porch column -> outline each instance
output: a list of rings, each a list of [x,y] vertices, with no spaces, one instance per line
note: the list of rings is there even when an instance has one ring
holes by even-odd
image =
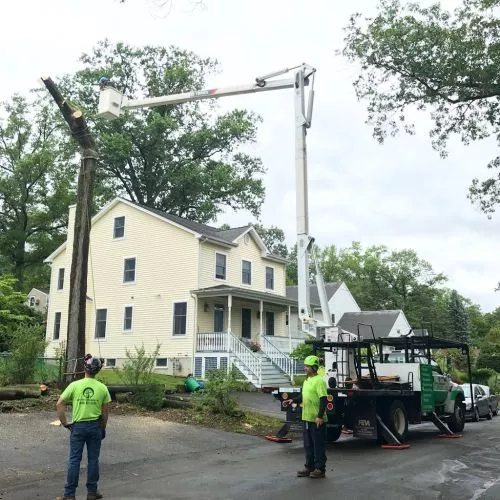
[[[292,347],[291,330],[291,307],[289,304],[288,309],[288,328],[289,346],[289,353],[293,352],[292,351]]]
[[[232,321],[232,296],[233,295],[229,294],[227,299],[228,303],[228,312],[227,333],[227,351],[229,354],[230,350],[230,337]],[[230,363],[228,358],[228,368]]]
[[[264,334],[263,329],[263,302],[264,301],[260,300],[260,311],[259,318],[260,336],[260,341],[262,345],[263,340],[262,338]]]

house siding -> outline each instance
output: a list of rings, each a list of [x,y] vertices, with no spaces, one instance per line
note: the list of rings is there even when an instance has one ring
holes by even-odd
[[[405,316],[403,312],[400,312],[388,336],[391,337],[398,337],[402,335],[407,335],[410,330],[410,325]]]
[[[199,288],[204,288],[211,287],[223,284],[230,286],[240,287],[262,292],[274,293],[282,296],[286,296],[285,264],[273,261],[262,257],[262,252],[252,236],[248,235],[248,238],[242,237],[239,238],[237,247],[226,248],[207,242],[200,242],[200,263]],[[215,253],[221,253],[226,255],[226,280],[215,279]],[[242,260],[248,260],[252,262],[251,281],[251,285],[246,285],[242,284]],[[270,290],[266,288],[266,267],[272,267],[274,270],[274,290]]]
[[[87,305],[86,349],[105,358],[125,358],[125,350],[143,345],[150,352],[160,343],[160,357],[192,357],[195,319],[195,301],[189,292],[197,287],[198,251],[198,241],[193,234],[125,203],[118,202],[92,226],[91,237],[87,294],[89,298]],[[54,312],[60,310],[62,314],[61,323],[61,340],[66,339],[70,266],[66,265],[66,280],[64,290],[59,298],[56,292],[50,307],[47,336],[52,336]],[[186,336],[172,336],[174,302],[187,301]],[[108,310],[105,339],[95,339],[95,310],[104,308]],[[124,258],[132,256],[136,258],[136,278],[134,283],[123,283]],[[57,269],[65,262],[66,251],[56,256],[52,267],[51,290],[55,290],[57,285]],[[125,216],[125,236],[120,239],[113,239],[113,225],[115,217]],[[125,305],[133,307],[133,323],[131,332],[123,332],[123,318]],[[185,363],[185,372],[191,368],[191,361]],[[70,222],[68,235],[72,234]]]

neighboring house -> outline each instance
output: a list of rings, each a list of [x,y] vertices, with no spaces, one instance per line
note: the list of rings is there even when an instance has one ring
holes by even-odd
[[[429,333],[427,329],[414,329],[413,331],[413,335],[417,337],[429,336]]]
[[[342,282],[325,283],[325,289],[329,307],[332,318],[333,325],[347,312],[359,312],[360,308],[346,285]],[[322,316],[320,300],[318,292],[317,285],[310,285],[310,301],[313,317],[322,322]],[[298,300],[298,286],[288,286],[286,292],[288,298],[295,301]],[[297,307],[292,310],[290,321],[294,329],[300,329]]]
[[[231,361],[255,384],[261,386],[266,383],[265,377],[277,382],[287,382],[277,364],[284,362],[284,355],[274,350],[271,358],[264,355],[272,349],[270,338],[291,335],[290,326],[286,324],[291,308],[297,304],[286,296],[286,260],[270,253],[252,226],[221,230],[139,205],[117,197],[92,219],[87,295],[86,351],[105,358],[107,366],[119,366],[126,356],[126,351],[143,345],[149,353],[160,343],[160,352],[155,368],[177,375],[192,373],[202,377],[209,368],[226,368]],[[75,210],[74,205],[70,210],[67,241],[45,260],[51,264],[51,295],[47,323],[48,357],[66,339],[69,295],[69,281]],[[263,353],[254,353],[249,349],[251,342],[262,344]]]
[[[49,295],[47,291],[40,290],[36,288],[32,288],[28,294],[28,298],[26,304],[30,307],[43,314],[47,313],[49,299]]]
[[[373,334],[375,338],[386,337],[397,337],[407,335],[412,330],[402,310],[383,310],[381,311],[369,311],[347,312],[341,317],[337,325],[344,330],[348,331],[357,335],[358,334],[366,339],[371,338]]]

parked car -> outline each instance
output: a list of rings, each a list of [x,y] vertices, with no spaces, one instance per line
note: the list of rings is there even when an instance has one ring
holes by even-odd
[[[489,400],[489,401],[493,416],[497,416],[499,411],[499,396],[496,394],[492,394],[489,386],[481,385],[479,386],[482,388]]]
[[[472,384],[472,388],[474,397],[474,404],[472,407],[470,390],[471,384],[463,384],[462,387],[464,391],[466,406],[466,418],[471,419],[477,422],[481,418],[486,418],[491,421],[494,413],[496,414],[498,404],[495,400],[494,409],[490,399],[481,385],[477,384]]]

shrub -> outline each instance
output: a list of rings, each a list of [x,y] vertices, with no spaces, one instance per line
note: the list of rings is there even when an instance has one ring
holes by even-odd
[[[11,355],[5,359],[0,368],[1,371],[0,378],[3,383],[20,384],[35,382],[35,372],[38,358],[42,355],[47,343],[44,337],[44,328],[40,325],[36,325],[20,324],[10,336]]]
[[[164,387],[160,384],[152,384],[148,385],[145,385],[136,391],[131,398],[132,403],[142,407],[149,410],[157,411],[161,409],[163,405]]]
[[[312,354],[313,352],[312,346],[304,343],[300,343],[290,354],[290,358],[297,360],[302,361],[308,356]]]
[[[236,372],[233,368],[228,372],[224,369],[216,369],[208,371],[204,391],[196,396],[200,398],[199,402],[202,409],[210,411],[212,413],[234,416],[237,412],[237,401],[232,394],[238,387],[236,376]]]
[[[139,348],[134,345],[135,353],[132,353],[126,348],[126,359],[121,370],[117,369],[113,369],[118,375],[122,382],[127,385],[150,384],[152,380],[152,376],[156,358],[159,356],[160,344],[158,344],[152,353],[147,353],[143,345]]]

